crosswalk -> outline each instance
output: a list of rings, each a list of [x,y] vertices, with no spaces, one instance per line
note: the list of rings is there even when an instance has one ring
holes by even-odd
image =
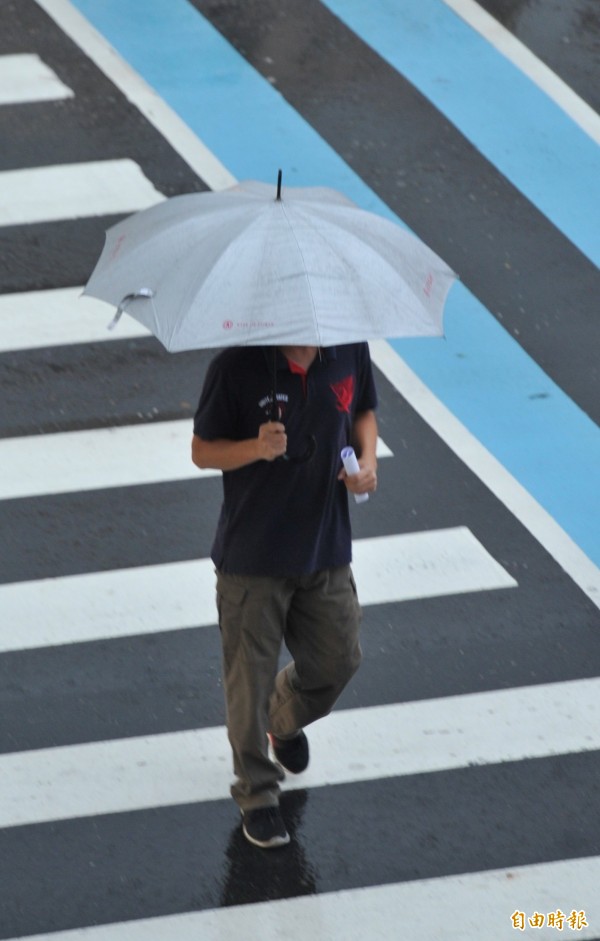
[[[57,941],[125,941],[305,938],[429,941],[500,941],[516,936],[557,937],[548,914],[564,913],[563,933],[592,941],[600,935],[599,774],[600,734],[598,659],[600,574],[578,546],[416,380],[387,343],[372,346],[380,384],[380,491],[365,507],[353,507],[354,569],[363,608],[364,664],[332,715],[310,729],[312,763],[305,774],[284,784],[283,799],[294,838],[290,853],[259,855],[244,843],[229,792],[231,769],[222,702],[212,563],[197,545],[208,545],[217,515],[215,473],[197,471],[190,462],[190,394],[201,388],[206,359],[182,359],[180,414],[162,417],[172,362],[140,325],[124,316],[116,335],[107,331],[110,309],[81,295],[81,275],[66,260],[55,278],[31,274],[26,289],[0,294],[0,380],[12,396],[37,381],[28,368],[41,355],[49,365],[43,403],[18,431],[0,416],[0,524],[3,530],[0,583],[0,938]],[[94,225],[94,238],[79,231],[90,261],[105,219],[142,209],[171,195],[182,149],[200,187],[225,185],[233,178],[71,6],[62,0],[23,0],[19,51],[0,56],[0,110],[50,106],[58,130],[89,84],[88,68],[105,62],[112,81],[105,121],[149,107],[164,135],[177,128],[178,157],[136,161],[123,141],[90,159],[0,170],[0,231],[43,231],[51,241],[61,223]],[[73,394],[105,349],[123,364],[119,379],[106,376],[105,396],[70,415]],[[60,49],[80,40],[78,55],[57,74],[32,36],[43,35]],[[139,384],[144,408],[135,420],[118,399],[126,381]],[[158,533],[153,522],[162,503],[172,510],[173,525]],[[153,392],[145,395],[139,366],[153,371]]]

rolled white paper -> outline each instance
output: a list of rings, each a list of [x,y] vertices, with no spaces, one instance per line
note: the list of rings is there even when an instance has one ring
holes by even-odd
[[[345,447],[341,452],[341,459],[346,473],[350,476],[356,474],[361,470],[353,448],[351,447]],[[369,499],[369,495],[365,493],[363,494],[354,494],[355,501],[358,503],[363,503]]]

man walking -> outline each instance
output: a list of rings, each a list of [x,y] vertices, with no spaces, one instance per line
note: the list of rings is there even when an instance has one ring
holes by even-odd
[[[285,773],[300,773],[308,766],[309,750],[304,727],[329,713],[360,662],[359,627],[360,611],[351,570],[351,540],[348,493],[372,493],[376,488],[377,399],[367,344],[351,344],[325,349],[309,346],[232,348],[217,356],[209,368],[194,422],[192,458],[197,467],[223,470],[224,498],[211,555],[217,571],[217,601],[223,651],[223,670],[228,732],[236,778],[231,791],[242,813],[243,832],[250,842],[265,849],[286,844],[290,839],[279,810],[279,784]],[[341,467],[340,451],[350,443],[356,450],[361,471],[349,477]],[[277,671],[282,642],[291,654],[291,663]]]

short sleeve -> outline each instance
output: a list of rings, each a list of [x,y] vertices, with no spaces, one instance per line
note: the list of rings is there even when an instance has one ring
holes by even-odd
[[[378,400],[368,343],[358,344],[357,353],[357,376],[358,380],[357,387],[357,393],[355,399],[355,412],[360,412],[377,409]]]
[[[222,438],[234,440],[238,437],[239,421],[237,399],[234,393],[234,388],[224,362],[222,355],[216,357],[211,363],[207,372],[197,410],[194,417],[194,433],[205,440],[214,440]]]

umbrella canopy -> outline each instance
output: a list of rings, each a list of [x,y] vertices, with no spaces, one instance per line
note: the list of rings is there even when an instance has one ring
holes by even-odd
[[[169,351],[244,345],[315,345],[323,347],[378,338],[443,335],[442,318],[446,295],[456,275],[417,238],[390,221],[359,208],[339,192],[324,188],[286,188],[281,197],[280,178],[278,188],[257,182],[245,182],[224,191],[178,196],[131,216],[108,230],[103,252],[83,292],[118,306],[117,318],[124,309],[156,335]]]

